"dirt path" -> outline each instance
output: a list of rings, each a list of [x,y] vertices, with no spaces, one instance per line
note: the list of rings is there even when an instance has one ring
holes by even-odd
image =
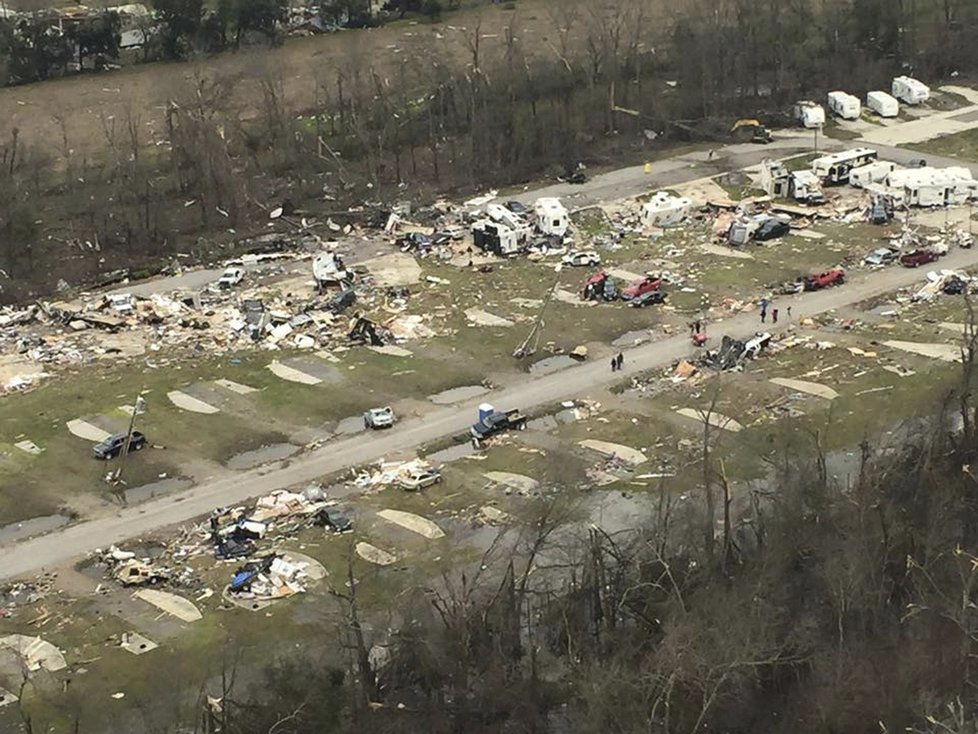
[[[237,504],[274,489],[316,480],[322,476],[388,456],[446,436],[464,434],[475,417],[479,398],[457,405],[434,410],[422,419],[406,420],[393,431],[337,441],[300,458],[275,466],[269,466],[202,484],[192,490],[118,512],[113,516],[89,521],[5,549],[0,567],[0,578],[10,578],[62,565],[96,548],[186,521],[211,511],[216,506]],[[589,363],[535,379],[530,378],[493,396],[493,402],[501,408],[518,407],[525,409],[594,394],[632,374],[665,366],[682,357],[690,357],[694,350],[685,334],[626,350],[623,373],[611,373],[604,361]],[[796,319],[844,307],[922,281],[922,271],[895,267],[881,272],[854,275],[849,283],[839,288],[781,299],[782,310],[790,301]],[[742,336],[758,329],[756,313],[735,316],[709,325],[714,341],[726,332]],[[978,267],[978,249],[954,251],[941,262],[943,268]]]

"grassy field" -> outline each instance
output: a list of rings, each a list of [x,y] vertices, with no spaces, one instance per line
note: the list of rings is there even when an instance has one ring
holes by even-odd
[[[923,153],[927,153],[965,160],[972,161],[978,158],[978,129],[972,129],[967,131],[950,135],[946,135],[935,139],[907,146]]]

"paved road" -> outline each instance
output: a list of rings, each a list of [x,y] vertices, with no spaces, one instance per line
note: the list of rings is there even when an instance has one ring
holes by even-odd
[[[0,561],[0,580],[58,567],[93,550],[158,529],[183,523],[206,513],[219,506],[236,504],[274,489],[314,481],[325,475],[370,462],[446,436],[464,434],[475,417],[479,399],[436,410],[420,419],[402,421],[393,431],[352,437],[329,444],[287,464],[260,468],[205,484],[182,493],[121,510],[116,515],[83,522],[61,531],[4,548]],[[623,374],[612,374],[604,361],[582,364],[554,374],[533,378],[492,395],[491,401],[501,408],[518,407],[525,409],[592,394],[633,373],[665,366],[694,352],[687,337],[683,335],[626,350]],[[923,271],[893,267],[879,272],[857,274],[843,287],[792,297],[791,304],[796,318],[836,309],[922,281]],[[743,337],[757,330],[757,314],[743,314],[709,325],[714,341],[726,332]],[[941,261],[942,268],[978,267],[978,249],[964,250],[957,249]]]

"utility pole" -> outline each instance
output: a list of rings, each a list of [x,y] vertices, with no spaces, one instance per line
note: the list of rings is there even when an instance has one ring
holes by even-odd
[[[818,153],[818,134],[821,126],[816,125],[813,130],[814,132],[814,153],[817,157]]]
[[[123,450],[120,456],[120,463],[114,477],[114,482],[117,483],[121,481],[122,472],[125,460],[129,452],[135,423],[136,416],[145,410],[145,401],[141,395],[137,395],[135,402],[132,409],[130,421]]]

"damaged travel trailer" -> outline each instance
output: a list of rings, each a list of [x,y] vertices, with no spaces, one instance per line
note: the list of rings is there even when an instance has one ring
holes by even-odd
[[[866,106],[882,118],[892,118],[898,116],[899,112],[899,101],[892,96],[881,90],[877,90],[868,92],[866,99]]]
[[[534,204],[534,212],[537,218],[537,228],[542,234],[563,237],[566,233],[570,224],[568,212],[558,198],[550,197],[545,197],[536,200]]]
[[[888,161],[877,161],[852,169],[849,174],[849,185],[859,188],[864,188],[868,185],[884,181],[890,173],[897,169],[896,163]]]
[[[918,80],[908,76],[899,76],[892,79],[891,95],[909,105],[917,105],[927,101],[930,97],[930,91],[929,87]]]
[[[508,208],[499,204],[491,203],[486,206],[486,214],[493,222],[504,225],[514,232],[519,242],[525,243],[532,231],[531,225],[519,215]]]
[[[827,102],[829,110],[834,114],[839,117],[846,120],[856,120],[860,117],[861,111],[861,104],[858,98],[843,91],[832,91],[827,96]]]
[[[331,253],[321,253],[314,258],[313,263],[313,273],[317,286],[321,288],[327,285],[339,283],[349,280],[349,274],[346,269],[342,259],[338,254]]]
[[[649,201],[642,205],[641,214],[641,220],[644,228],[673,226],[679,224],[688,216],[692,206],[692,201],[685,197],[678,197],[664,191],[659,191],[654,194]]]
[[[520,251],[520,242],[516,232],[504,224],[482,219],[472,225],[473,245],[482,250],[502,257],[514,255]]]
[[[796,200],[803,203],[814,204],[824,203],[824,196],[819,179],[811,171],[788,171],[781,161],[766,160],[762,163],[761,174],[761,184],[767,194],[772,197]]]

